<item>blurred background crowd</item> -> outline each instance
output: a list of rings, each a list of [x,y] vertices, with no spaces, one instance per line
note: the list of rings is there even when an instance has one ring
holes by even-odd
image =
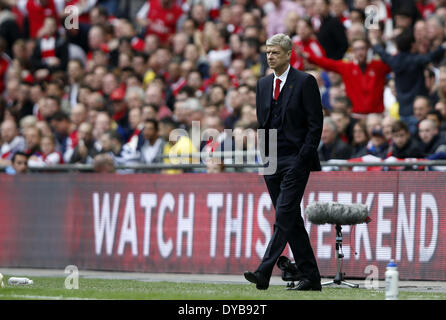
[[[324,122],[319,154],[321,160],[446,159],[446,0],[205,0],[0,0],[0,165],[8,173],[26,172],[29,168],[69,164],[92,164],[96,172],[115,172],[118,165],[172,163],[167,155],[223,150],[225,145],[237,140],[245,151],[255,147],[247,141],[257,128],[255,100],[257,79],[272,72],[267,67],[264,44],[267,38],[277,33],[287,33],[293,40],[292,66],[312,74],[318,81],[324,108]],[[219,132],[197,145],[190,138],[192,121],[199,121],[201,130],[213,129]],[[223,162],[206,160],[206,172],[220,172],[226,169]],[[173,129],[181,133],[174,139],[168,139]],[[165,170],[166,173],[176,173],[180,170]],[[233,135],[228,135],[225,129],[232,129]]]

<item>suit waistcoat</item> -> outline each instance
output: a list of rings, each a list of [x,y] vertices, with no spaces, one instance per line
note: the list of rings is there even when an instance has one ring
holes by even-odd
[[[283,89],[279,95],[279,96],[277,101],[272,98],[271,105],[271,109],[268,121],[268,129],[277,129],[277,156],[286,156],[298,153],[297,147],[286,137],[284,130],[284,122],[286,121],[285,117],[282,122],[282,108],[286,108],[282,103],[282,96]]]

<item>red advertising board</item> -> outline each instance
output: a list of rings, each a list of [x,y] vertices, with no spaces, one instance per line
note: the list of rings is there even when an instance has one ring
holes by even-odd
[[[275,213],[262,176],[255,174],[227,174],[138,175],[58,174],[19,176],[0,176],[0,266],[61,268],[72,263],[82,269],[154,272],[220,273],[237,274],[257,267],[272,233]],[[371,223],[343,227],[343,268],[348,278],[363,278],[375,269],[383,279],[386,265],[391,258],[397,261],[401,279],[446,280],[446,187],[446,173],[438,172],[318,172],[311,175],[302,204],[303,209],[313,201],[361,202],[367,205],[370,211]],[[335,229],[333,225],[313,225],[305,219],[306,225],[322,276],[331,277],[336,273],[335,252]],[[291,255],[287,246],[283,254]]]

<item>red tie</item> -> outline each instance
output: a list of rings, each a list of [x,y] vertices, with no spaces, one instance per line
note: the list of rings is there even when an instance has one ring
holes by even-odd
[[[274,93],[274,100],[277,100],[279,96],[280,92],[280,87],[281,81],[278,77],[276,80],[276,83]]]

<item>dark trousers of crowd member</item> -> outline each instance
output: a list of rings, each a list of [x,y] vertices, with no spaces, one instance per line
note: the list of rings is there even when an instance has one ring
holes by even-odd
[[[292,251],[296,265],[303,277],[313,282],[320,282],[320,276],[317,264],[310,242],[301,213],[300,204],[304,194],[305,188],[309,178],[310,170],[308,166],[302,167],[297,167],[297,153],[278,157],[278,164],[276,173],[272,175],[265,175],[264,178],[274,207],[276,212],[276,216],[273,235],[268,245],[262,261],[257,270],[269,280],[271,276],[275,263],[282,253],[288,242]]]

